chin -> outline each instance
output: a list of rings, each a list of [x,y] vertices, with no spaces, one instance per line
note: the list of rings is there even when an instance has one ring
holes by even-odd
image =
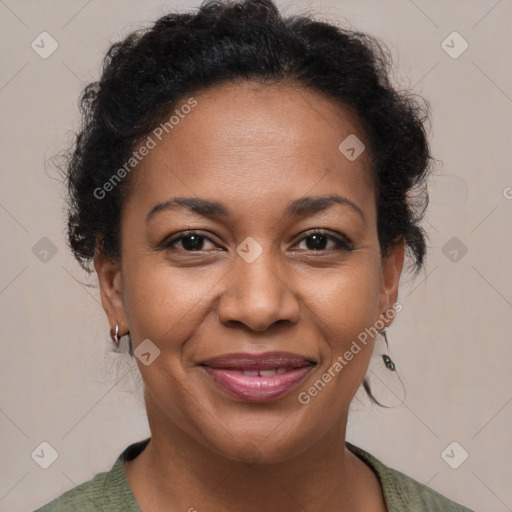
[[[248,466],[283,463],[300,456],[312,443],[315,436],[311,433],[286,432],[282,430],[277,433],[271,429],[265,429],[264,432],[242,433],[236,437],[228,435],[223,435],[216,439],[208,438],[207,445],[213,451],[232,461],[240,462]]]

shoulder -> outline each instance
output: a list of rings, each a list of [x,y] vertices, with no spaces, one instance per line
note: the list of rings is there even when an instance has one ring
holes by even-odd
[[[402,473],[385,465],[374,456],[362,449],[347,442],[346,443],[347,448],[369,465],[377,475],[382,486],[385,499],[389,512],[398,512],[402,511],[413,512],[441,511],[446,512],[474,512],[469,509],[451,500],[425,485]]]
[[[98,510],[128,512],[140,512],[127,480],[124,468],[124,461],[132,458],[142,451],[150,440],[149,439],[128,446],[116,460],[110,471],[98,473],[90,480],[71,489],[49,503],[33,512],[68,512],[72,511],[89,512],[98,512]]]
[[[75,510],[79,510],[82,512],[96,512],[104,507],[106,495],[109,488],[109,473],[105,472],[96,475],[89,481],[81,484],[66,492],[54,500],[34,512],[61,512]]]

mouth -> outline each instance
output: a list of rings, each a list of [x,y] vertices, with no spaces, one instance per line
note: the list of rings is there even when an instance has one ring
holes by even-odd
[[[218,386],[233,397],[245,401],[260,402],[274,400],[285,396],[298,386],[317,363],[312,359],[296,354],[285,352],[268,352],[261,354],[239,353],[220,356],[203,361],[200,366],[213,381]]]

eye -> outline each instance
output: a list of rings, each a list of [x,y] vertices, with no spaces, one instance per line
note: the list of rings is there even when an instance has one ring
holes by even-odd
[[[161,248],[169,248],[181,250],[188,252],[208,250],[208,247],[204,247],[209,243],[215,245],[213,241],[208,237],[196,231],[190,231],[186,232],[183,232],[178,235],[164,241]]]
[[[172,249],[187,252],[196,252],[214,249],[220,250],[213,240],[209,237],[197,231],[186,231],[173,236],[165,240],[160,245],[160,249]],[[352,246],[348,239],[336,236],[325,232],[321,230],[314,230],[309,232],[298,241],[296,245],[305,244],[305,250],[314,252],[347,251],[352,251]],[[209,248],[208,244],[214,246]]]
[[[309,232],[299,240],[298,245],[305,243],[307,250],[315,252],[328,251],[338,251],[340,250],[351,251],[352,249],[351,243],[346,239],[332,235],[321,230],[315,230]]]

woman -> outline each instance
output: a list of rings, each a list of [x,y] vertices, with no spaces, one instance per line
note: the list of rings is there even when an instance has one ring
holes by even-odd
[[[67,168],[70,202],[68,233],[71,250],[86,270],[92,261],[99,280],[102,301],[116,345],[126,334],[143,379],[151,438],[127,447],[110,470],[75,488],[39,510],[167,511],[328,511],[465,511],[469,510],[387,466],[368,453],[344,440],[350,403],[361,383],[372,397],[365,375],[376,342],[394,320],[405,254],[416,272],[422,268],[426,251],[425,236],[419,224],[427,202],[424,186],[431,158],[423,124],[427,113],[413,99],[394,90],[387,77],[388,56],[372,38],[303,17],[283,19],[271,0],[248,0],[240,2],[207,2],[194,14],[170,14],[158,20],[151,29],[133,34],[110,48],[100,81],[87,87],[83,96],[84,123]],[[393,373],[394,363],[385,355],[381,363]]]

